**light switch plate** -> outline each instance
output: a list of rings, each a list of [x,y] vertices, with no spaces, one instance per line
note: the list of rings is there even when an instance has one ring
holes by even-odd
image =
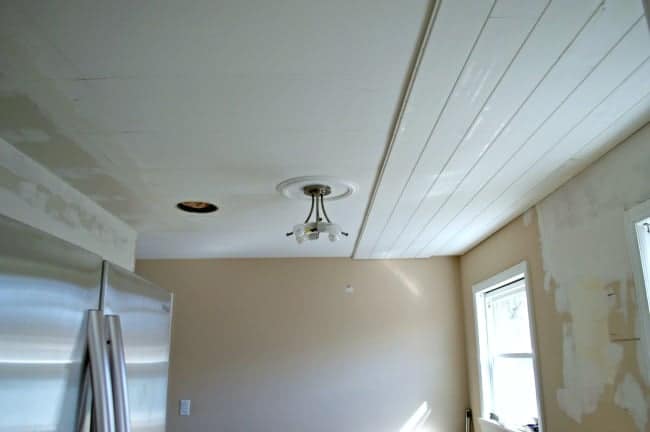
[[[179,403],[179,415],[182,416],[189,416],[191,411],[191,400],[180,400]]]

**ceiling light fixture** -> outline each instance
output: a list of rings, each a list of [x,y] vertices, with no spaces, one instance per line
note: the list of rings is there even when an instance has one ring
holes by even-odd
[[[343,236],[347,237],[350,234],[342,231],[338,224],[332,223],[328,216],[324,206],[324,197],[330,195],[331,191],[331,187],[323,184],[313,184],[302,187],[304,194],[311,197],[311,206],[308,214],[303,223],[295,225],[292,232],[285,233],[287,237],[294,236],[297,243],[302,243],[305,239],[310,240],[315,240],[319,239],[321,233],[327,233],[328,237],[331,242],[337,241]],[[309,220],[314,216],[313,222]]]

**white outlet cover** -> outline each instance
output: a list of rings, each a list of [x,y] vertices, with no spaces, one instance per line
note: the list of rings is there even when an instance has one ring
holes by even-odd
[[[191,411],[191,400],[180,400],[179,403],[179,415],[182,416],[189,416]]]

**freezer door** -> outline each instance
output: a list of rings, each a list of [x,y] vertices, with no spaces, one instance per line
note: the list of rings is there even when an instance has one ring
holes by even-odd
[[[82,385],[84,356],[86,351],[86,330],[87,310],[99,308],[102,263],[100,258],[77,247],[20,223],[0,216],[0,431],[46,431],[69,432],[74,430],[80,412],[78,408]]]
[[[105,315],[119,315],[126,367],[128,402],[131,432],[164,432],[165,426],[168,368],[172,299],[171,294],[127,270],[105,262],[103,298],[103,308]]]

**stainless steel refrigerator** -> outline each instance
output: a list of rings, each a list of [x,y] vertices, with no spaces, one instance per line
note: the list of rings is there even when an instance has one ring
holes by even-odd
[[[0,432],[72,431],[107,432],[163,432],[165,428],[167,382],[172,301],[171,294],[130,272],[105,261],[94,254],[13,220],[0,216]]]

